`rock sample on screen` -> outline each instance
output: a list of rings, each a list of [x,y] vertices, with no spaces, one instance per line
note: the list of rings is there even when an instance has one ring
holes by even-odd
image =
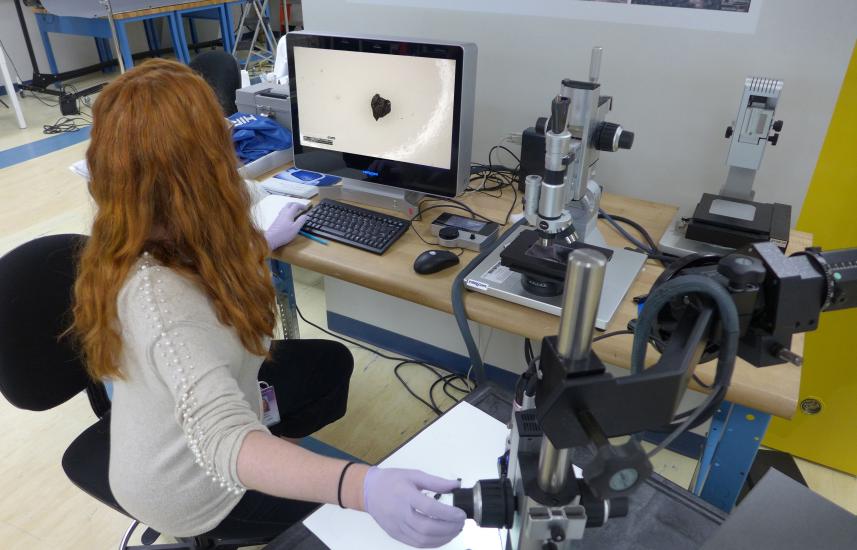
[[[373,115],[376,121],[385,116],[391,112],[391,104],[390,100],[384,98],[379,94],[376,93],[371,100],[371,106]]]

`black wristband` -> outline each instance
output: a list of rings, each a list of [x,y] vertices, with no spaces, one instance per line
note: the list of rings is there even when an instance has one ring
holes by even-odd
[[[357,463],[352,461],[346,464],[342,470],[340,476],[338,484],[337,495],[338,504],[341,508],[346,509],[342,502],[342,496],[341,494],[346,472],[353,465]]]

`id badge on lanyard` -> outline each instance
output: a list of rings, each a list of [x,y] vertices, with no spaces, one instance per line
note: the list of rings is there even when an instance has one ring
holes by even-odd
[[[263,381],[259,381],[262,403],[262,412],[263,410],[262,422],[266,427],[270,427],[279,423],[281,419],[278,408],[274,387]]]

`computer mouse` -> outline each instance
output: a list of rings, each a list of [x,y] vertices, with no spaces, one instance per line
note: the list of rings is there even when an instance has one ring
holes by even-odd
[[[419,274],[430,274],[438,272],[458,264],[460,260],[455,254],[447,250],[428,250],[423,252],[415,259],[413,267],[414,271]]]

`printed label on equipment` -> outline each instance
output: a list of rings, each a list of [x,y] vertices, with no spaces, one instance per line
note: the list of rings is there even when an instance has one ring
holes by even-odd
[[[466,286],[473,289],[481,291],[487,291],[490,286],[482,282],[472,279],[466,279]]]
[[[499,284],[503,283],[512,275],[512,271],[507,267],[498,262],[487,271],[483,276],[483,278]]]

